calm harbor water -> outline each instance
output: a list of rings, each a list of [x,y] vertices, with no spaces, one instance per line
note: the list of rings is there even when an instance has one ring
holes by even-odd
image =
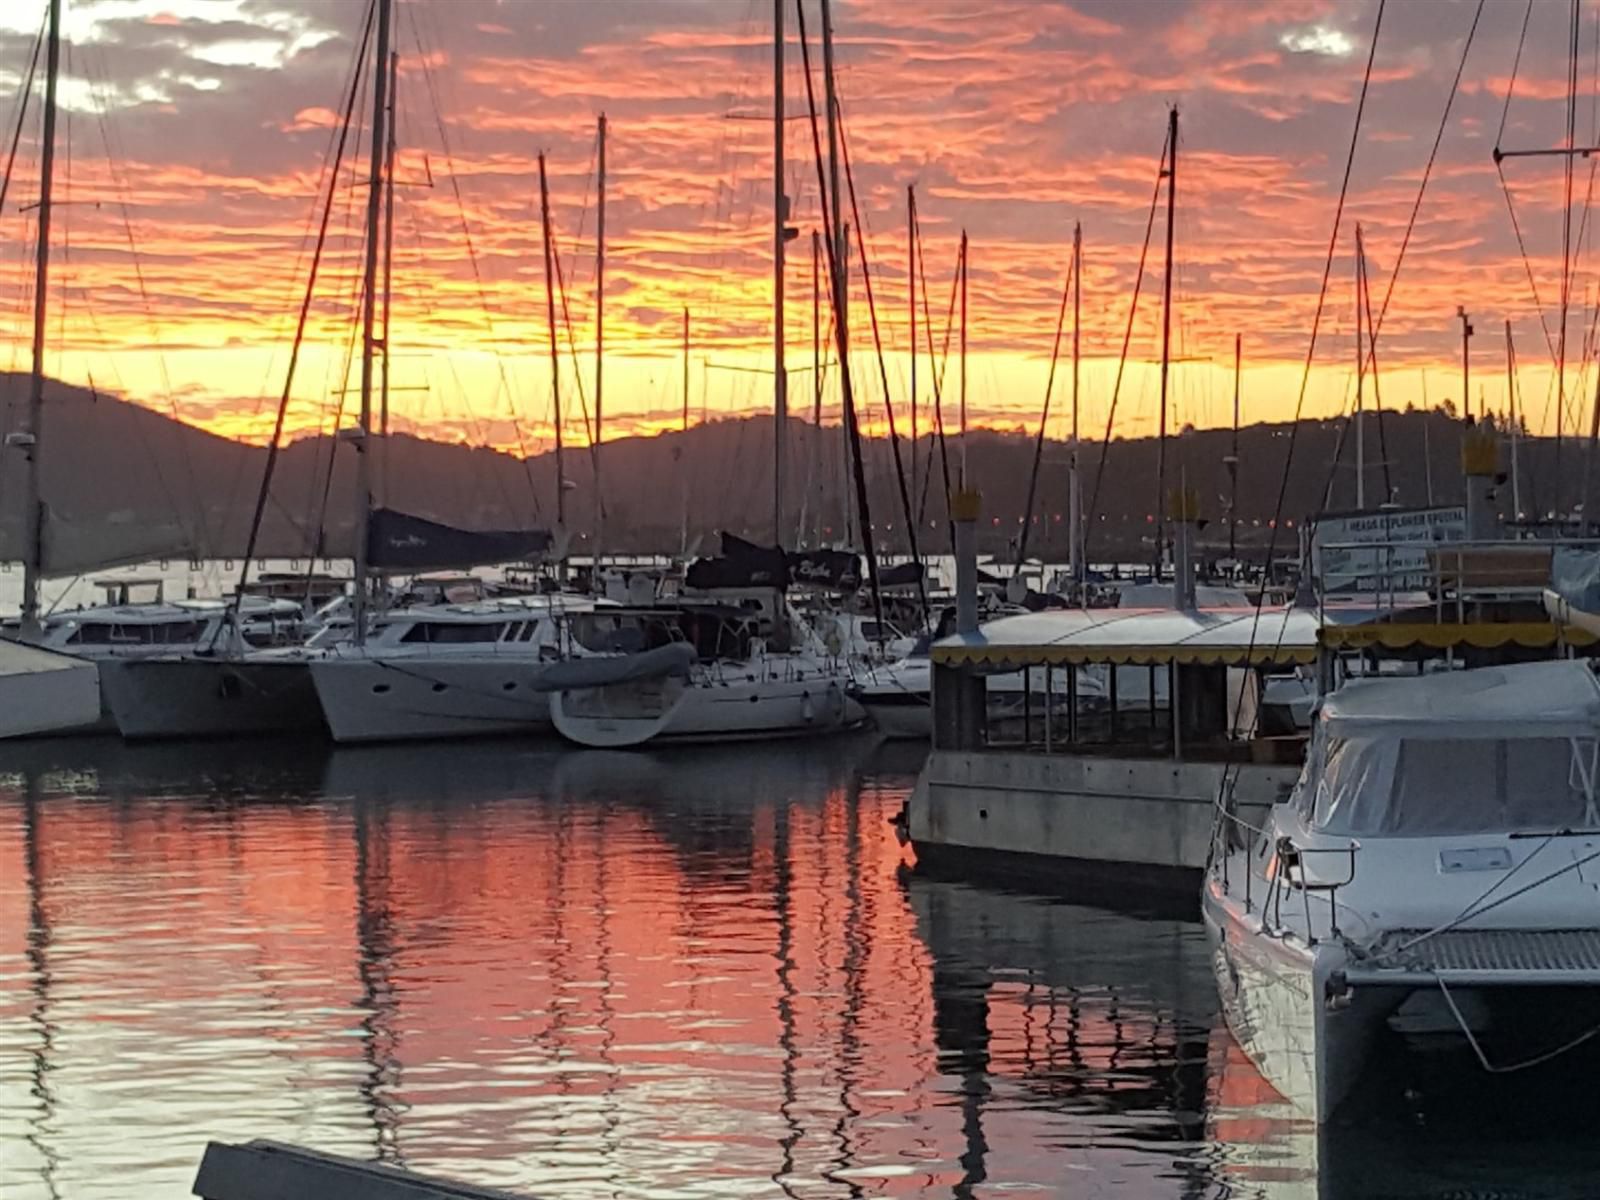
[[[7,1197],[184,1197],[207,1138],[273,1137],[548,1197],[942,1196],[1467,1198],[1600,1195],[1600,1148],[1589,1087],[1564,1097],[1508,1080],[1487,1109],[1443,1072],[1383,1079],[1352,1122],[1320,1135],[1293,1121],[1232,1045],[1217,1016],[1202,927],[1189,917],[1120,911],[927,878],[911,869],[890,825],[918,765],[857,740],[661,756],[575,752],[511,743],[340,751],[298,744],[125,747],[111,740],[7,746],[0,760],[0,1195]]]

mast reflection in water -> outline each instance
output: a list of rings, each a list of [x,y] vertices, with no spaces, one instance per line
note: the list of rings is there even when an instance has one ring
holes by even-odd
[[[1592,1133],[1551,1123],[1445,1111],[1440,1081],[1392,1080],[1366,1126],[1319,1135],[1291,1121],[1220,1029],[1201,928],[1189,919],[1122,913],[923,878],[908,872],[891,826],[917,764],[880,759],[870,743],[841,742],[657,757],[497,745],[325,751],[299,746],[128,748],[108,742],[9,747],[0,775],[0,1192],[7,1197],[183,1197],[206,1139],[272,1137],[544,1196],[992,1196],[1004,1193],[1145,1197],[1592,1196]]]

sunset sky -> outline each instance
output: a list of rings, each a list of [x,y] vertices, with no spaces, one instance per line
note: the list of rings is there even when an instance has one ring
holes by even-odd
[[[836,0],[840,87],[896,406],[907,422],[905,186],[916,184],[938,338],[962,227],[971,235],[969,402],[974,421],[1011,428],[1036,424],[1075,220],[1085,229],[1083,432],[1102,431],[1171,103],[1180,108],[1173,422],[1229,420],[1234,333],[1244,335],[1246,421],[1291,416],[1377,6],[1312,0],[1073,4],[1026,0]],[[720,367],[770,365],[771,0],[398,0],[400,98],[393,399],[399,427],[531,452],[549,444],[552,410],[535,156],[545,149],[584,390],[593,399],[594,119],[609,116],[606,436],[679,421],[681,308],[692,310],[694,419],[770,406],[770,376]],[[263,438],[270,428],[318,215],[318,188],[367,5],[360,0],[67,0],[49,368],[233,436]],[[1514,323],[1527,423],[1553,433],[1552,348],[1560,317],[1563,182],[1560,159],[1508,159],[1504,170],[1528,249],[1525,266],[1492,157],[1527,5],[1487,0],[1378,346],[1385,406],[1433,401],[1461,399],[1458,303],[1474,320],[1472,399],[1505,406],[1504,319]],[[1386,9],[1307,406],[1312,414],[1345,411],[1353,391],[1353,228],[1364,224],[1374,311],[1380,307],[1477,4],[1393,2]],[[346,162],[289,429],[331,428],[353,316],[366,164]],[[821,219],[793,4],[788,5],[787,131],[794,224],[787,295],[793,406],[810,416],[811,231]],[[1568,5],[1535,3],[1501,145],[1508,149],[1558,146],[1565,136]],[[4,214],[0,368],[27,370],[39,128],[31,110]],[[1162,213],[1158,215],[1117,432],[1150,433],[1156,422]],[[1600,278],[1583,215],[1596,161],[1580,159],[1574,174],[1570,392],[1592,392],[1593,374],[1579,374]],[[0,107],[7,143],[44,0],[0,5]],[[1600,10],[1583,5],[1576,140],[1600,142]],[[853,324],[857,391],[880,426],[884,406],[857,266]],[[561,332],[569,438],[583,439],[566,331]],[[1051,431],[1067,432],[1066,375],[1059,377]],[[958,400],[953,358],[944,384],[949,421]],[[1588,402],[1567,419],[1588,429]]]

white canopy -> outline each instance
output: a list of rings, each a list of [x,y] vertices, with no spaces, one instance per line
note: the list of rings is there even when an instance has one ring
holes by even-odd
[[[1321,702],[1320,719],[1330,734],[1341,737],[1380,734],[1438,739],[1532,737],[1552,738],[1600,736],[1600,681],[1588,660],[1555,660],[1399,678],[1360,679],[1351,681]]]
[[[1062,663],[1284,665],[1316,661],[1319,615],[1313,610],[1275,607],[1259,610],[1250,606],[1191,610],[1106,608],[1049,610],[1003,618],[986,624],[976,633],[945,638],[933,646],[932,657],[938,664],[1012,670],[1027,666]]]

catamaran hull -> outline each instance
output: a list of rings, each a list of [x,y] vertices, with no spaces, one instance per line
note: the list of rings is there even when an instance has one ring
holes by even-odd
[[[57,735],[92,731],[101,711],[96,668],[91,662],[17,643],[0,641],[0,739]]]
[[[393,662],[331,657],[311,664],[311,676],[329,729],[336,743],[351,743],[547,733],[550,729],[549,694],[537,689],[538,665],[512,659],[502,662],[450,662],[446,660],[397,660]]]
[[[101,678],[105,694],[122,737],[132,740],[309,733],[323,731],[322,713],[305,661],[266,662],[194,659],[145,659],[101,662]]]
[[[594,748],[620,748],[676,742],[724,742],[814,736],[853,728],[866,718],[861,706],[845,694],[840,680],[823,676],[785,681],[738,679],[687,684],[677,679],[641,680],[607,687],[564,690],[551,694],[551,720],[562,736],[579,745]]]
[[[1245,913],[1235,898],[1222,896],[1214,880],[1208,880],[1202,905],[1222,1007],[1232,1033],[1263,1076],[1303,1116],[1320,1123],[1327,1121],[1347,1098],[1366,1065],[1370,1051],[1397,999],[1393,994],[1353,992],[1339,985],[1338,974],[1346,960],[1341,948],[1331,945],[1308,947],[1294,939],[1262,935],[1257,902],[1254,914]]]

